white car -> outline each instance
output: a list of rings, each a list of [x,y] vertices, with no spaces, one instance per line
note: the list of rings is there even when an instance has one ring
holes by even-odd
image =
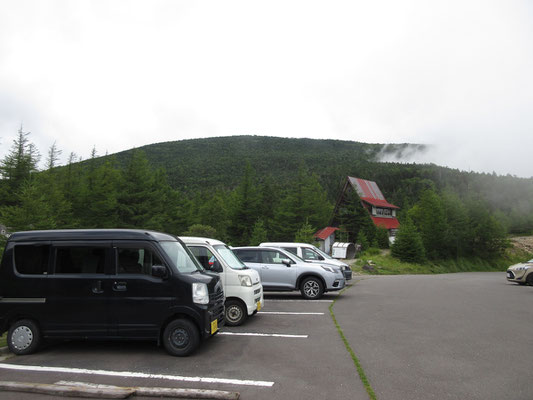
[[[529,284],[527,285],[533,286],[533,259],[522,263],[515,264],[508,268],[507,273],[507,280],[510,282],[514,282],[518,283],[522,285]]]
[[[245,266],[227,245],[220,241],[214,239],[198,237],[179,237],[185,244],[204,268],[209,271],[218,273],[222,282],[226,298],[225,303],[225,315],[226,325],[233,326],[241,325],[248,317],[257,313],[264,306],[263,289],[258,272]]]

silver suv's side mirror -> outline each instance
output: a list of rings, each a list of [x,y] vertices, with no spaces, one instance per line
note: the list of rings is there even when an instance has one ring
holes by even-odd
[[[286,265],[286,267],[290,267],[292,263],[290,259],[284,259],[283,258],[282,263]]]

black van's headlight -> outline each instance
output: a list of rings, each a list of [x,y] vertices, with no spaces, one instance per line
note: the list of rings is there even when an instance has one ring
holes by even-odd
[[[192,292],[193,302],[197,304],[208,304],[209,302],[209,297],[207,285],[204,283],[193,283]]]

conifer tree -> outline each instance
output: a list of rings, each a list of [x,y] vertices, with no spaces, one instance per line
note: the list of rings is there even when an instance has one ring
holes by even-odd
[[[391,255],[396,258],[404,262],[419,263],[424,262],[426,258],[425,255],[425,251],[422,240],[413,223],[408,217],[402,224],[399,229],[394,242],[391,248]]]
[[[244,177],[234,193],[233,206],[231,213],[231,222],[228,228],[228,232],[231,243],[237,245],[245,245],[249,243],[253,227],[257,219],[258,201],[257,191],[254,182],[255,172],[249,162],[246,162]]]
[[[0,163],[0,174],[6,184],[6,197],[3,202],[5,204],[17,204],[14,200],[14,195],[26,180],[30,179],[32,173],[37,172],[37,168],[40,157],[39,153],[33,143],[29,142],[29,136],[31,132],[24,132],[21,126],[9,152]]]
[[[251,236],[249,244],[251,246],[256,246],[260,244],[260,243],[267,242],[268,240],[267,231],[265,227],[265,225],[262,219],[259,219],[254,225]]]

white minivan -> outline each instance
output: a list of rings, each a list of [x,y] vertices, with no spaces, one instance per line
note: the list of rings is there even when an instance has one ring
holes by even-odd
[[[228,246],[224,243],[215,239],[196,237],[183,237],[179,237],[191,251],[200,263],[206,270],[218,273],[222,282],[226,298],[225,303],[225,315],[226,325],[233,326],[241,325],[250,316],[256,314],[264,306],[263,289],[258,272],[244,265]]]
[[[352,280],[352,271],[349,265],[336,259],[335,259],[311,244],[307,243],[279,242],[266,242],[260,244],[261,247],[279,247],[294,254],[308,262],[310,262],[337,266],[341,268],[346,280]]]

